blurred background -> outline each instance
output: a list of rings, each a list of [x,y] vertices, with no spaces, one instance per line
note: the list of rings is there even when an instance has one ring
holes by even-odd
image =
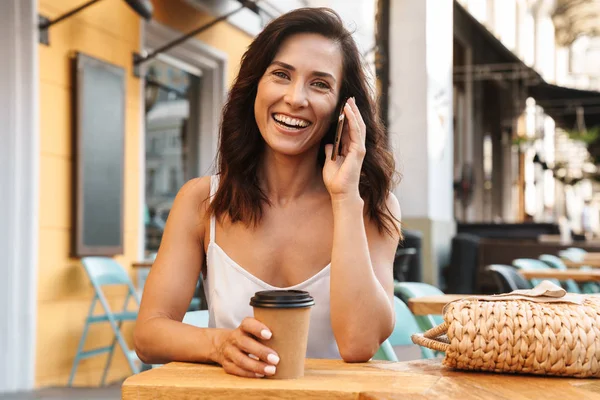
[[[363,54],[402,179],[395,192],[400,201],[406,240],[399,248],[397,279],[429,283],[449,293],[486,293],[495,290],[481,271],[482,266],[574,246],[600,252],[600,0],[265,0],[256,2],[229,0],[1,0],[0,9],[0,119],[3,126],[0,147],[0,252],[2,256],[0,291],[0,393],[62,385],[96,386],[102,377],[106,357],[83,358],[71,383],[70,377],[92,300],[97,292],[80,260],[86,256],[106,256],[121,265],[140,294],[176,193],[186,180],[210,173],[216,152],[220,112],[246,47],[269,21],[294,8],[324,6],[336,9],[352,31]],[[117,383],[132,372],[126,355],[117,349],[106,380]],[[90,327],[86,345],[110,345],[116,331],[109,325]],[[108,305],[120,309],[127,290],[111,287],[104,292]],[[131,348],[132,322],[118,329]]]

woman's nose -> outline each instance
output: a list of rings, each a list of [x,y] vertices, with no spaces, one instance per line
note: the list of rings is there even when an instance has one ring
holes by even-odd
[[[287,103],[292,107],[295,108],[305,107],[308,103],[307,98],[303,84],[295,83],[288,86],[288,89],[283,100]]]

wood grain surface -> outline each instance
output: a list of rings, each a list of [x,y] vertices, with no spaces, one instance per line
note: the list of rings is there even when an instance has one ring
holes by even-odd
[[[600,281],[600,270],[562,270],[552,269],[539,270],[528,270],[524,269],[518,271],[527,279],[557,279],[564,280],[571,279],[577,282]]]
[[[446,294],[442,295],[426,296],[408,299],[408,304],[409,308],[413,314],[421,316],[433,314],[441,315],[443,308],[447,303],[470,296],[465,294]]]
[[[122,400],[145,399],[205,399],[250,400],[267,399],[372,400],[453,399],[468,400],[482,399],[531,400],[536,399],[585,400],[600,400],[600,382],[590,379],[574,379],[455,371],[442,366],[440,359],[393,363],[382,361],[373,361],[361,364],[348,364],[338,360],[306,360],[305,377],[295,380],[277,380],[241,378],[226,374],[221,367],[199,364],[173,363],[129,377],[122,386]]]

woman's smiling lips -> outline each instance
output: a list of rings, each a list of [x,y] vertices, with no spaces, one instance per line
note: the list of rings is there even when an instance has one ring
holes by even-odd
[[[302,133],[309,127],[313,124],[311,121],[305,119],[290,115],[281,113],[273,113],[271,116],[278,130],[283,133],[287,135],[298,135]]]

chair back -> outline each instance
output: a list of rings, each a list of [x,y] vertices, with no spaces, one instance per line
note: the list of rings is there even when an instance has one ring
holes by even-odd
[[[83,257],[82,260],[83,265],[91,281],[99,286],[119,284],[131,284],[131,279],[121,265],[113,259],[108,257]]]
[[[400,282],[395,285],[395,289],[399,291],[408,298],[415,298],[427,296],[440,295],[444,294],[440,289],[435,286],[426,283],[420,282]]]
[[[539,257],[540,261],[544,262],[548,267],[559,270],[567,270],[566,266],[560,258],[554,255],[544,254]],[[564,281],[561,281],[561,283],[568,292],[575,293],[582,293],[577,283],[573,279],[569,279]]]
[[[409,299],[427,296],[443,295],[444,293],[438,288],[430,284],[419,282],[396,282],[394,290],[396,295],[399,295],[401,299],[407,302]],[[427,316],[415,316],[416,319],[420,327],[423,331],[430,329],[444,322],[442,315],[429,315]]]
[[[583,257],[587,254],[587,251],[584,249],[579,248],[575,247],[571,247],[567,249],[566,250],[566,251],[573,254],[577,254]]]
[[[550,268],[546,263],[540,260],[534,259],[524,258],[514,259],[512,265],[518,269],[529,270],[546,270]],[[544,280],[548,280],[557,285],[562,286],[558,279],[542,279],[534,278],[529,280],[532,286],[536,286],[540,284]]]
[[[393,269],[394,279],[398,281],[402,282],[407,280],[407,276],[410,264],[413,258],[417,254],[417,250],[414,248],[398,248],[396,251],[393,265]]]
[[[459,233],[451,240],[451,248],[450,263],[444,271],[446,283],[445,289],[448,293],[463,294],[471,294],[475,292],[477,280],[479,258],[479,248],[481,239],[477,236],[466,233]]]
[[[567,270],[567,268],[563,261],[558,257],[554,255],[547,254],[539,255],[539,259],[550,267],[559,270]]]
[[[524,258],[514,259],[512,265],[519,269],[536,270],[542,270],[550,268],[546,263],[540,260],[534,259]]]
[[[394,295],[395,324],[394,329],[391,335],[388,339],[389,343],[393,346],[401,346],[414,345],[411,339],[411,335],[417,333],[422,332],[416,321],[414,316],[406,304]],[[429,349],[421,347],[423,358],[434,358],[433,352]]]
[[[531,289],[532,287],[530,283],[520,274],[516,268],[508,265],[493,264],[486,267],[486,271],[491,273],[498,287],[500,293],[506,293],[522,289]]]

